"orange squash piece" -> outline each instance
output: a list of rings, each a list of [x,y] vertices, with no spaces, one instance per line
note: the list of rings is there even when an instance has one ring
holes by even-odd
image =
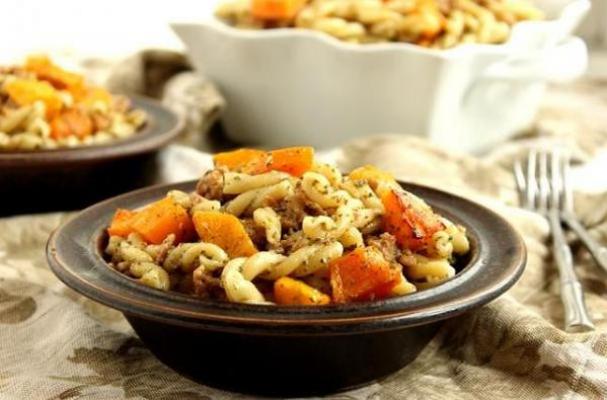
[[[199,211],[194,214],[193,221],[196,231],[202,241],[212,243],[222,248],[231,258],[236,257],[246,257],[255,254],[257,250],[242,223],[236,216],[229,214],[216,211]]]
[[[31,105],[37,101],[41,101],[45,104],[47,117],[51,117],[57,114],[61,109],[63,104],[59,95],[55,88],[47,82],[24,79],[15,79],[5,85],[5,89],[11,99],[20,106]]]
[[[385,209],[385,211],[382,222],[384,230],[394,235],[399,246],[403,249],[407,249],[416,252],[427,252],[434,245],[432,237],[435,233],[445,228],[440,219],[425,202],[412,194],[394,188],[387,191],[380,196]]]
[[[224,167],[232,171],[236,171],[251,174],[259,174],[273,170],[285,172],[298,177],[312,168],[314,157],[314,151],[312,147],[302,146],[274,150],[269,152],[255,149],[241,149],[227,152],[219,153],[214,156],[214,163],[216,167]]]
[[[51,130],[51,137],[55,139],[65,138],[71,136],[75,136],[81,139],[91,135],[93,131],[93,123],[90,117],[85,113],[76,109],[71,109],[63,112],[52,119],[50,124]]]
[[[134,232],[132,226],[134,218],[137,214],[136,212],[125,209],[118,209],[115,213],[111,222],[110,226],[107,231],[110,236],[114,236],[127,237],[129,234]]]
[[[330,283],[331,283],[333,300],[337,303],[344,303],[358,301],[380,299],[388,297],[393,287],[400,282],[400,272],[389,264],[378,249],[374,247],[365,247],[356,249],[332,261],[329,265]]]
[[[24,67],[27,70],[35,73],[38,79],[50,82],[55,88],[62,90],[67,90],[76,97],[80,96],[80,95],[84,89],[84,80],[83,76],[65,70],[52,63],[52,61],[47,57],[43,55],[35,55],[27,58]]]
[[[274,296],[276,304],[285,305],[304,305],[308,306],[329,304],[331,300],[330,297],[316,289],[298,280],[287,277],[282,277],[274,282]]]
[[[422,39],[418,42],[423,46],[429,46],[426,42],[434,40],[444,29],[447,21],[441,12],[437,0],[418,0],[417,5],[417,9],[415,13],[420,19],[424,21],[424,29],[422,33]]]
[[[99,87],[90,87],[83,91],[81,96],[77,98],[78,102],[86,106],[91,107],[96,103],[100,102],[106,104],[107,106],[111,105],[112,101],[112,97],[110,93],[106,89]]]
[[[256,18],[270,20],[286,20],[293,19],[301,8],[306,2],[308,0],[252,0],[251,7],[251,13]]]
[[[266,164],[267,153],[265,151],[254,149],[244,148],[237,150],[219,153],[214,155],[213,159],[216,167],[224,167],[229,170],[252,174],[256,174],[265,172],[268,170]]]
[[[380,196],[382,192],[391,187],[399,187],[393,175],[374,166],[370,165],[366,165],[355,169],[348,174],[350,178],[355,181],[366,181]]]
[[[269,153],[269,157],[267,164],[269,169],[288,173],[293,176],[299,177],[311,169],[314,161],[314,148],[306,146],[302,146],[300,147],[293,147],[274,150]]]
[[[395,180],[394,176],[388,172],[382,170],[372,165],[364,165],[353,170],[349,173],[349,177],[353,180],[363,180],[379,182],[382,181],[390,182]]]
[[[132,220],[131,227],[133,231],[141,235],[147,243],[156,244],[160,244],[169,234],[174,234],[177,243],[191,239],[194,235],[194,230],[192,221],[186,209],[176,203],[172,199],[167,197],[151,204],[137,213]]]

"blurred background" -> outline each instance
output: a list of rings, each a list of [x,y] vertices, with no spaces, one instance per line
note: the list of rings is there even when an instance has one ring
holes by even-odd
[[[120,57],[130,54],[145,47],[165,47],[173,49],[183,49],[183,45],[171,30],[167,23],[176,20],[194,20],[211,13],[214,6],[213,2],[202,0],[173,0],[169,2],[133,0],[135,1],[111,0],[97,2],[93,5],[89,2],[66,0],[43,1],[39,0],[2,0],[4,18],[0,26],[0,37],[12,39],[3,41],[0,59],[10,58],[14,60],[32,51],[75,52],[97,56]],[[589,74],[600,74],[603,70],[607,75],[607,58],[601,55],[600,50],[607,49],[607,0],[592,0],[592,9],[578,32],[592,49]]]

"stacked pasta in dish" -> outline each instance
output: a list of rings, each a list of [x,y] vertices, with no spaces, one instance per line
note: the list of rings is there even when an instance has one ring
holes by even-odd
[[[109,239],[106,251],[111,266],[145,285],[164,290],[175,290],[207,298],[259,304],[318,305],[380,299],[414,292],[418,289],[435,285],[454,276],[456,272],[452,265],[456,257],[468,253],[469,245],[464,228],[438,215],[421,199],[401,188],[391,175],[371,166],[361,167],[344,176],[335,167],[314,161],[314,151],[307,146],[270,151],[243,149],[214,156],[215,167],[202,177],[193,193],[170,191],[166,197],[138,211],[118,209],[108,229]]]
[[[143,110],[133,109],[128,99],[122,96],[112,95],[102,88],[86,84],[83,76],[67,71],[52,63],[50,59],[44,56],[30,56],[22,66],[0,67],[0,151],[14,151],[48,149],[105,144],[117,139],[127,138],[138,132],[147,119]]]
[[[449,48],[462,43],[501,43],[506,41],[510,33],[511,26],[520,21],[542,19],[544,14],[527,0],[309,0],[231,0],[220,5],[216,13],[221,18],[237,27],[251,29],[264,29],[282,27],[304,28],[324,32],[341,40],[358,43],[393,42],[407,42],[435,48]]]

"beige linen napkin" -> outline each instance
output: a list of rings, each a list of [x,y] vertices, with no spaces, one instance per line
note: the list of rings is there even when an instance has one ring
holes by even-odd
[[[581,190],[576,194],[578,212],[596,237],[607,243],[607,194],[599,184],[605,170],[603,153],[607,146],[607,121],[596,122],[607,114],[607,102],[602,91],[590,91],[587,83],[553,90],[538,119],[537,126],[551,129],[538,135],[537,129],[483,157],[474,157],[453,153],[419,139],[396,136],[373,137],[356,141],[325,155],[345,170],[368,162],[393,171],[399,178],[437,187],[472,199],[490,207],[508,219],[524,237],[529,253],[527,269],[521,279],[506,295],[478,310],[448,321],[415,361],[392,376],[357,391],[327,396],[331,399],[516,399],[594,399],[607,398],[607,277],[595,266],[585,250],[572,238],[577,269],[587,294],[587,303],[598,328],[594,333],[568,334],[560,330],[563,320],[556,273],[549,250],[547,225],[541,217],[518,208],[510,168],[513,158],[525,153],[528,147],[547,142],[565,143],[574,148],[577,160],[590,162],[575,170],[579,177],[597,177],[578,181]],[[48,234],[70,215],[57,213],[0,219],[0,399],[7,399],[244,399],[252,397],[217,390],[194,383],[180,376],[156,360],[137,338],[120,313],[86,299],[67,288],[53,276],[46,265],[44,247]],[[173,146],[164,152],[161,179],[169,181],[196,174],[210,159],[189,150]]]

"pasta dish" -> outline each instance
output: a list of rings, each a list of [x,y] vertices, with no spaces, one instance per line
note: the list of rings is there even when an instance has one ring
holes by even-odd
[[[134,109],[125,96],[112,95],[103,88],[86,84],[82,76],[62,69],[45,56],[30,56],[22,66],[0,67],[0,151],[42,150],[92,145],[106,144],[114,140],[130,137],[139,131],[146,121],[146,115],[142,110]]]
[[[108,229],[107,259],[111,267],[145,285],[162,290],[173,290],[205,298],[244,303],[289,305],[319,305],[375,300],[404,295],[441,283],[455,275],[454,261],[469,252],[469,242],[464,228],[435,213],[422,199],[404,190],[391,175],[372,166],[363,166],[344,175],[333,166],[315,161],[313,149],[309,147],[294,147],[269,151],[242,149],[214,155],[215,167],[202,176],[194,192],[170,191],[165,197],[139,210],[117,209]]]
[[[240,28],[253,29],[290,28],[309,29],[326,33],[340,40],[357,43],[398,42],[414,43],[426,47],[444,49],[465,43],[481,43],[492,44],[503,43],[508,39],[512,26],[519,21],[543,19],[543,12],[526,0],[308,0],[230,0],[221,4],[216,11],[216,15],[228,23]]]

